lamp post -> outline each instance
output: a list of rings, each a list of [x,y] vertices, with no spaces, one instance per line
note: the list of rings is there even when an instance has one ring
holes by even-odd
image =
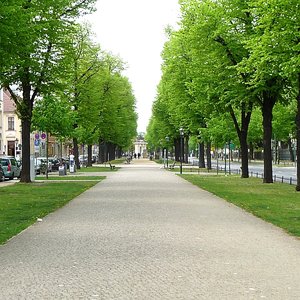
[[[167,166],[167,170],[168,168],[168,149],[169,137],[167,136],[165,137],[166,143],[166,152]]]
[[[184,153],[183,149],[183,145],[184,131],[182,127],[179,129],[180,135],[180,174],[182,174],[182,170],[183,158],[183,153]]]

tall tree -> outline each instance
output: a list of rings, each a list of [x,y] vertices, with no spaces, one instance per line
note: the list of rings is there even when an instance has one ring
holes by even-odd
[[[132,88],[130,83],[126,77],[121,74],[124,68],[124,63],[117,57],[107,54],[105,61],[105,66],[101,73],[101,81],[99,86],[101,90],[101,96],[98,101],[99,101],[101,108],[98,117],[97,125],[99,129],[98,134],[98,140],[100,145],[112,145],[112,147],[119,147],[119,149],[126,149],[131,144],[132,140],[136,135],[137,121],[137,116],[135,110],[135,98],[133,94]],[[107,161],[108,157],[105,153],[102,158]],[[114,156],[114,150],[109,157]]]
[[[247,137],[249,124],[254,100],[252,95],[247,92],[247,78],[246,74],[239,74],[236,68],[238,64],[248,53],[244,46],[244,41],[248,38],[251,33],[251,27],[252,17],[246,12],[247,4],[243,1],[205,1],[192,0],[188,1],[181,1],[182,15],[182,29],[186,45],[189,50],[190,62],[187,67],[187,71],[191,80],[185,84],[189,87],[189,92],[197,99],[194,108],[197,107],[202,113],[206,111],[204,116],[207,118],[209,114],[217,110],[221,114],[229,112],[235,126],[242,150],[242,177],[248,177],[248,152]]]
[[[300,77],[299,48],[300,35],[299,32],[300,16],[299,1],[295,0],[288,1],[284,0],[254,0],[249,1],[250,11],[255,17],[255,34],[245,43],[251,54],[243,65],[251,76],[250,87],[261,95],[261,105],[264,118],[263,122],[264,126],[264,142],[266,146],[265,153],[271,152],[272,118],[272,109],[277,101],[282,101],[287,102],[291,101],[291,97],[286,97],[286,95],[293,93],[298,102],[297,129],[297,155],[300,155]],[[267,165],[271,164],[270,160],[265,163],[265,182],[272,182],[272,176]],[[300,190],[300,163],[297,167],[297,190]]]
[[[37,96],[47,92],[55,87],[58,79],[63,77],[64,71],[64,65],[61,63],[64,56],[65,50],[72,46],[66,37],[75,29],[73,25],[78,15],[92,11],[95,0],[64,0],[58,1],[46,0],[42,1],[20,0],[12,0],[1,3],[1,12],[5,11],[5,17],[1,21],[4,27],[10,30],[10,35],[4,34],[4,43],[1,43],[1,48],[2,60],[7,63],[0,64],[0,81],[3,86],[8,89],[12,97],[16,104],[17,110],[21,120],[22,128],[22,161],[23,171],[21,177],[21,182],[30,182],[30,136],[33,106]]]
[[[77,25],[75,31],[68,38],[73,46],[66,54],[65,59],[65,63],[69,66],[68,81],[68,92],[70,96],[70,100],[74,109],[74,113],[78,115],[78,112],[84,104],[84,101],[90,101],[86,97],[89,92],[90,96],[92,91],[88,91],[90,88],[89,84],[94,77],[97,76],[99,69],[101,68],[102,62],[100,58],[100,47],[92,42],[92,34],[89,25]],[[79,127],[78,118],[74,124],[73,145],[73,153],[75,157],[75,163],[77,168],[80,169],[79,156],[79,150],[78,146],[79,140],[82,135],[82,132]]]

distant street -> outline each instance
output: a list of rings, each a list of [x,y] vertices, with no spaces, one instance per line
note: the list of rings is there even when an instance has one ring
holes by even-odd
[[[280,165],[280,167],[273,165],[273,175],[275,175],[279,177],[282,176],[287,177],[291,177],[296,178],[296,167],[294,166],[288,166],[284,167],[282,163],[282,168]],[[258,173],[262,174],[263,172],[263,163],[251,163],[250,161],[249,166],[249,172]],[[241,165],[241,163],[234,162],[230,162],[230,167],[235,170],[239,169]],[[219,162],[219,166],[221,166],[225,169],[225,165],[224,161]],[[229,167],[228,161],[227,162],[227,171]],[[215,161],[213,165],[216,165]]]
[[[273,177],[275,174],[277,178],[281,178],[282,176],[288,180],[291,176],[295,182],[296,178],[296,175],[297,177],[295,163],[285,167],[283,162],[281,166],[273,165]],[[249,172],[254,174],[258,173],[259,175],[263,174],[263,162],[249,162]],[[242,163],[234,161],[229,163],[228,159],[226,162],[226,170],[228,173],[230,169],[233,172],[238,172],[236,171],[240,169]],[[220,160],[219,159],[218,164],[219,170],[221,167],[223,171],[225,168],[225,162],[224,160]],[[213,168],[216,169],[217,167],[217,161],[213,159],[212,164]],[[197,159],[191,159],[191,162],[195,165],[199,164]]]

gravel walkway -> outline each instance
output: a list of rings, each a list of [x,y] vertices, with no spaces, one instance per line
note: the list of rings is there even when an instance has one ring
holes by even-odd
[[[125,299],[153,300],[166,299],[273,299],[300,299],[300,241],[286,234],[281,230],[190,184],[173,173],[161,169],[155,163],[136,159],[132,164],[123,166],[118,172],[109,173],[108,178],[75,199],[63,208],[45,218],[0,247],[0,299]]]

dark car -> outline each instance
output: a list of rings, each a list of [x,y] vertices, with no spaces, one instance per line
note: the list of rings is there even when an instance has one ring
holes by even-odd
[[[67,166],[67,169],[69,169],[70,161],[69,163],[69,158],[65,157],[63,157],[59,159],[61,163]]]
[[[51,172],[52,170],[52,164],[49,158],[48,161],[48,171],[47,168],[47,158],[45,157],[38,157],[36,158],[35,159],[35,170],[36,174],[44,174],[47,172],[45,171]]]
[[[58,171],[59,169],[60,164],[61,166],[61,161],[59,159],[55,158],[51,158],[53,157],[49,158],[50,163],[51,161],[52,167],[52,171]]]
[[[4,181],[5,179],[4,171],[1,164],[0,165],[0,182]]]

